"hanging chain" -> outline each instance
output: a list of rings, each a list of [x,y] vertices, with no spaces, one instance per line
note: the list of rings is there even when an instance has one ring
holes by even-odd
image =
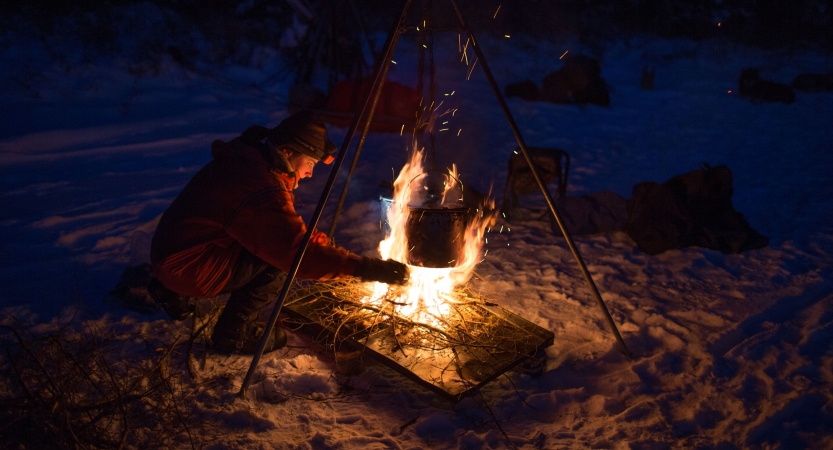
[[[433,0],[427,0],[428,4],[428,12],[429,16],[428,20],[431,21],[431,28],[428,34],[429,66],[429,87],[430,105],[429,117],[433,117],[433,111],[436,93],[435,73],[434,54],[434,37],[432,17],[433,9]],[[435,131],[432,127],[430,134],[430,156],[431,154],[430,168],[433,172],[435,169]]]
[[[419,34],[418,45],[418,71],[417,90],[420,101],[419,108],[416,112],[417,126],[415,129],[415,134],[421,126],[420,120],[421,112],[424,108],[423,106],[424,100],[423,94],[424,82],[425,49],[425,39],[426,31],[424,25]],[[423,0],[423,19],[426,14],[426,4]]]
[[[423,28],[417,27],[419,31],[418,48],[418,71],[417,90],[420,101],[420,106],[416,113],[416,126],[414,130],[415,137],[422,137],[416,134],[424,132],[432,117],[436,94],[433,29],[428,29],[433,26],[432,18],[433,0],[423,0],[422,4],[423,8],[422,13],[423,20],[421,24]],[[430,129],[429,162],[431,171],[435,170],[435,136],[434,131]],[[429,80],[428,99],[423,95],[425,72],[426,47],[428,49],[429,59]]]

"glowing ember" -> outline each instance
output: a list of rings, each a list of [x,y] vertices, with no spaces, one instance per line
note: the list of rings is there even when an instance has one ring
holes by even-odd
[[[494,211],[494,200],[487,198],[477,208],[480,214],[470,215],[464,238],[463,255],[453,268],[431,268],[410,266],[410,281],[405,287],[394,287],[381,283],[375,283],[372,296],[363,298],[363,302],[380,305],[386,301],[396,305],[396,312],[414,321],[438,325],[437,319],[448,314],[450,309],[447,303],[454,289],[468,281],[477,263],[481,262],[481,254],[484,233],[488,225],[494,221],[495,213],[483,214],[483,210]],[[438,207],[461,206],[465,190],[458,181],[455,165],[444,178],[441,196],[434,198],[427,186],[413,181],[425,176],[423,165],[423,151],[414,151],[410,160],[402,169],[394,184],[394,200],[387,213],[391,233],[378,245],[381,257],[408,263],[409,250],[406,228],[411,206],[422,206],[433,200]]]

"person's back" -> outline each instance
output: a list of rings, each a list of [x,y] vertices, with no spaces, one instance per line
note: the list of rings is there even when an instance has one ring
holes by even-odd
[[[174,319],[185,318],[183,303],[190,297],[209,297],[227,293],[231,295],[215,327],[212,339],[217,349],[224,352],[254,353],[263,327],[256,322],[258,313],[281,287],[306,232],[306,225],[294,209],[292,192],[299,179],[312,176],[314,164],[320,160],[331,161],[335,148],[326,136],[326,128],[319,117],[309,112],[301,112],[290,116],[273,129],[254,126],[230,142],[215,141],[212,146],[213,160],[196,174],[162,216],[151,246],[151,260],[156,277],[148,290]],[[326,235],[315,230],[297,274],[301,278],[321,280],[356,276],[368,281],[402,283],[407,277],[407,268],[401,263],[361,257],[334,245]],[[283,330],[277,329],[266,350],[278,349],[286,340]]]
[[[288,270],[306,226],[294,210],[292,192],[295,179],[284,157],[271,165],[260,155],[263,150],[236,139],[229,143],[218,141],[212,145],[213,160],[196,174],[161,218],[152,246],[151,257],[157,276],[167,286],[182,295],[206,297],[216,295],[230,279],[233,264],[241,247],[283,271]],[[326,279],[353,275],[361,257],[328,246],[329,240],[318,232],[298,273],[301,278]]]

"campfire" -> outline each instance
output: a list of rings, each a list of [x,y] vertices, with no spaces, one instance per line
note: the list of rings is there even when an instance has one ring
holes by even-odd
[[[391,231],[379,245],[379,251],[383,259],[392,259],[409,264],[410,278],[406,286],[399,287],[376,282],[371,295],[361,299],[362,303],[378,306],[388,302],[394,305],[396,313],[415,322],[437,325],[450,313],[449,303],[454,303],[453,292],[468,281],[481,258],[485,230],[495,219],[493,200],[488,198],[471,212],[464,202],[465,190],[454,165],[447,173],[425,172],[423,165],[424,158],[423,151],[413,151],[410,161],[404,166],[394,184],[394,199],[386,214]]]
[[[467,203],[466,192],[455,166],[445,172],[425,170],[423,152],[415,151],[394,182],[394,198],[386,212],[390,230],[379,244],[381,257],[398,260],[409,265],[411,279],[403,286],[345,280],[303,284],[287,302],[285,309],[290,317],[284,324],[306,329],[328,348],[346,348],[358,349],[449,399],[457,400],[552,343],[553,334],[500,307],[486,298],[500,296],[484,282],[471,283],[475,267],[484,257],[485,234],[494,221],[496,213],[492,199],[473,205]]]

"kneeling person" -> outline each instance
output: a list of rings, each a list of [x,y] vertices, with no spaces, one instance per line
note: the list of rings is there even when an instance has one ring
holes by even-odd
[[[332,163],[335,146],[327,139],[326,127],[319,116],[304,110],[287,118],[272,130],[255,125],[230,142],[216,141],[212,144],[212,160],[194,176],[161,217],[151,245],[151,261],[156,277],[149,287],[150,293],[175,320],[187,317],[187,308],[183,307],[186,297],[208,297],[230,293],[230,297],[217,322],[212,337],[215,350],[225,353],[255,353],[265,326],[257,322],[258,315],[282,286],[306,232],[305,221],[295,212],[293,191],[301,179],[311,177],[317,162]],[[403,284],[408,276],[407,267],[399,262],[362,257],[335,246],[325,234],[315,229],[297,274],[299,278],[321,280],[353,277],[392,284]],[[272,351],[285,345],[286,335],[280,327],[275,328],[263,352]]]

